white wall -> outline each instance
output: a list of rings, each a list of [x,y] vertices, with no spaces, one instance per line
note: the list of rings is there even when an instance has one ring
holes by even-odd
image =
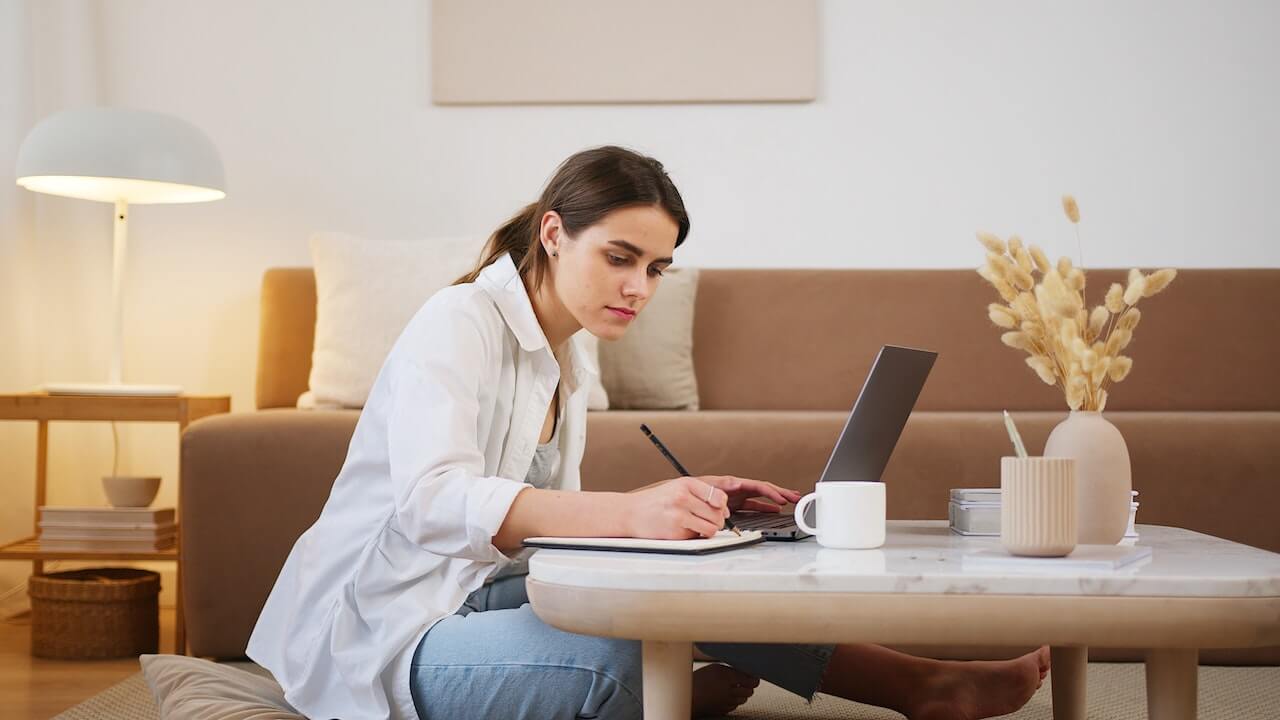
[[[259,281],[265,267],[309,264],[305,237],[318,228],[389,237],[485,234],[536,193],[560,159],[588,145],[619,142],[664,161],[689,205],[694,230],[676,262],[707,267],[971,267],[982,257],[972,231],[1018,232],[1057,255],[1075,251],[1058,197],[1075,192],[1082,207],[1087,266],[1280,266],[1280,215],[1271,209],[1280,181],[1280,43],[1280,4],[1271,2],[1099,1],[1070,3],[902,1],[822,2],[821,98],[812,104],[438,108],[428,104],[428,4],[411,0],[232,2],[145,0],[0,0],[6,18],[3,57],[3,98],[17,100],[0,125],[0,168],[10,168],[26,127],[57,108],[95,102],[175,113],[203,128],[218,144],[227,170],[229,198],[205,205],[137,207],[132,214],[124,380],[181,384],[192,392],[232,394],[235,411],[251,410]],[[106,375],[111,220],[107,206],[32,195],[0,181],[0,339],[0,390],[25,390],[44,380],[101,380]],[[52,503],[101,502],[96,478],[111,469],[111,429],[98,425],[52,426]],[[34,433],[28,424],[2,423],[0,435],[0,538],[16,537],[27,528]],[[122,425],[122,471],[177,473],[175,433],[171,426]],[[24,565],[2,563],[0,591],[26,577]],[[170,481],[159,502],[175,500]]]

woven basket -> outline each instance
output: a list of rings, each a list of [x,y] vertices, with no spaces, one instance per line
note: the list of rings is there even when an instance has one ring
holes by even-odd
[[[157,652],[159,631],[158,600],[160,578],[158,573],[134,568],[94,568],[30,576],[28,589],[32,611],[32,654],[37,657],[57,659],[99,659],[132,656]]]

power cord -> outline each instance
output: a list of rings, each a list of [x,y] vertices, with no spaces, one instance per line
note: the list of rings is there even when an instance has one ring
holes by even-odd
[[[111,427],[113,439],[113,451],[112,472],[112,476],[117,475],[118,459],[118,437],[116,425],[116,422],[112,421],[111,423]]]

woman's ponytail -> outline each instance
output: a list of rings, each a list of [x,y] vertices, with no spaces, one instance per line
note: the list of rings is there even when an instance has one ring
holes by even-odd
[[[537,240],[540,228],[538,221],[541,215],[538,211],[538,201],[524,207],[524,208],[491,234],[481,252],[478,265],[470,272],[454,281],[452,285],[474,282],[484,268],[491,264],[505,254],[510,253],[517,267],[523,270],[529,249],[533,245],[542,246]]]

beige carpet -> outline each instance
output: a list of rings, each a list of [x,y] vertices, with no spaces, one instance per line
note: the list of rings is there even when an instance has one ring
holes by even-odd
[[[1280,717],[1280,667],[1203,667],[1199,671],[1199,720],[1275,720]],[[897,713],[820,694],[809,708],[801,699],[767,683],[762,683],[750,702],[729,717],[741,720],[798,720],[802,719],[877,720],[901,720],[902,716]],[[1142,664],[1091,663],[1088,668],[1088,719],[1093,720],[1146,720],[1144,672]],[[139,673],[57,716],[55,720],[156,720],[158,716],[148,687]],[[1031,701],[1018,712],[1004,717],[1016,720],[1051,720],[1051,681],[1047,680]]]

